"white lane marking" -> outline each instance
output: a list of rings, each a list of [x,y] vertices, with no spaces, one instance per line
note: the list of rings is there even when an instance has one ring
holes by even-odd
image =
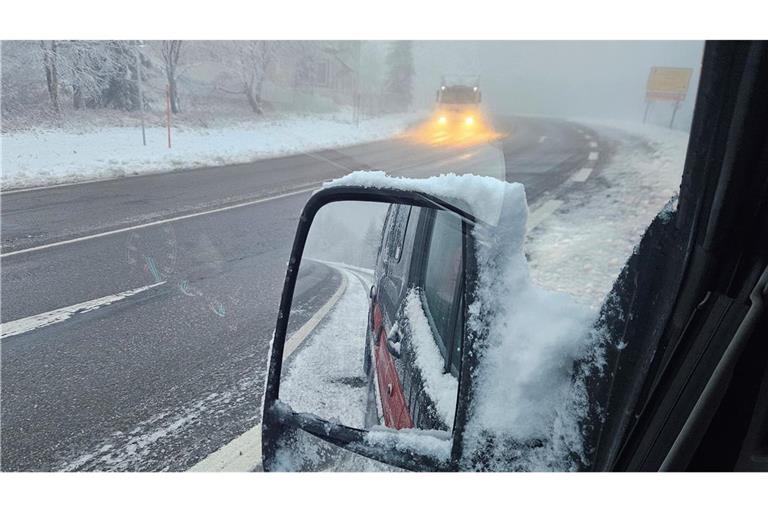
[[[165,280],[157,283],[88,301],[47,312],[16,320],[0,324],[0,339],[11,337],[64,321],[77,314],[92,311],[161,285],[165,283]]]
[[[599,155],[599,153],[594,151],[589,153],[588,160],[593,161],[597,160]]]
[[[543,143],[544,141],[548,139],[548,136],[544,135],[545,136],[541,136],[538,141],[539,143]]]
[[[0,254],[0,258],[4,258],[9,256],[33,252],[55,247],[71,244],[98,238],[164,224],[192,218],[249,206],[305,193],[318,189],[320,184],[307,188],[250,201],[190,214],[183,215],[123,228],[108,231],[81,237],[19,250]]]
[[[588,140],[592,140],[592,136],[588,134],[584,134],[585,139]]]
[[[585,182],[590,176],[594,168],[586,167],[581,169],[577,172],[571,177],[571,181],[576,182]]]
[[[592,148],[597,148],[598,146],[597,142],[593,141],[590,141],[589,146]]]
[[[259,423],[188,469],[191,472],[246,472],[251,471],[261,464],[261,424]],[[343,283],[333,295],[311,318],[287,340],[284,346],[284,359],[291,355],[296,349],[325,317],[339,300],[346,290],[348,283],[346,275],[342,273]]]
[[[564,204],[562,200],[552,199],[547,201],[529,214],[527,226],[527,231],[531,231]]]

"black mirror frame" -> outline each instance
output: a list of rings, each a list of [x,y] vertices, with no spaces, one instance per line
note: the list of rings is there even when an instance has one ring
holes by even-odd
[[[284,348],[293,295],[304,248],[312,222],[319,209],[332,202],[347,201],[362,201],[399,204],[448,210],[463,218],[465,269],[465,276],[476,276],[476,264],[473,227],[486,227],[484,223],[465,211],[441,199],[426,193],[388,188],[371,188],[359,186],[339,186],[321,189],[310,197],[301,213],[287,269],[269,361],[269,365],[262,406],[262,457],[265,470],[269,470],[270,461],[274,460],[277,449],[277,440],[284,429],[300,429],[325,441],[371,459],[411,471],[455,471],[458,467],[470,398],[472,369],[476,366],[476,350],[471,350],[478,333],[471,333],[463,338],[462,357],[456,410],[452,438],[451,456],[449,462],[403,449],[383,449],[365,441],[367,431],[353,428],[327,421],[310,414],[295,412],[278,400]],[[466,282],[464,302],[465,326],[467,326],[468,305],[474,303],[476,280],[470,277]]]

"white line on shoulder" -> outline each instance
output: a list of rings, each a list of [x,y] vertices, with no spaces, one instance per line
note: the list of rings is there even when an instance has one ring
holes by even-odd
[[[571,178],[571,181],[581,183],[586,181],[590,176],[594,168],[589,167],[585,167],[576,172]]]
[[[274,200],[309,192],[317,189],[319,185],[305,188],[268,197],[262,198],[195,213],[182,215],[138,225],[103,232],[53,243],[33,247],[0,254],[0,258],[27,253],[34,252],[46,249],[75,243],[144,228],[211,214],[235,209],[254,205]]]
[[[76,314],[92,311],[161,285],[165,283],[164,281],[150,285],[99,298],[47,312],[0,324],[0,339],[3,339],[21,334],[64,321]]]

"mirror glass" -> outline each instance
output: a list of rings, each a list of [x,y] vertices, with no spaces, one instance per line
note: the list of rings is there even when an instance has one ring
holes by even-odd
[[[355,201],[330,202],[318,211],[309,232],[296,283],[284,353],[279,397],[294,410],[348,426],[373,431],[386,429],[404,434],[429,434],[449,441],[455,415],[464,328],[464,243],[462,218],[450,211],[406,205]]]

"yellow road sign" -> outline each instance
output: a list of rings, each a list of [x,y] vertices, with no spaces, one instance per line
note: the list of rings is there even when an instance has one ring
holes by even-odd
[[[650,71],[646,88],[646,99],[653,100],[682,101],[686,95],[693,69],[689,68],[657,67],[652,67]]]

